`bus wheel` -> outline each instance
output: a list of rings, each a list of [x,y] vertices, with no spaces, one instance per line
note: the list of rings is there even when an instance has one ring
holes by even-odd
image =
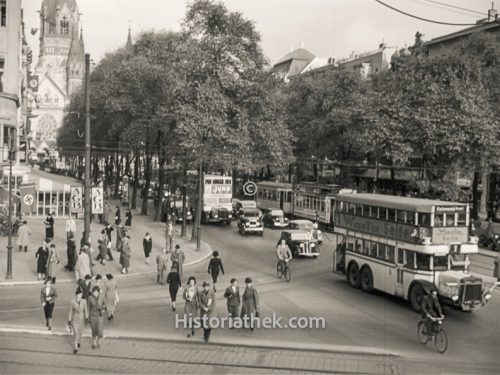
[[[373,288],[373,276],[372,272],[370,268],[366,266],[366,267],[362,268],[361,273],[361,277],[360,281],[361,285],[361,289],[365,292],[369,293],[372,292]]]
[[[348,283],[351,287],[355,288],[359,288],[360,286],[360,279],[359,268],[357,264],[356,263],[352,263],[349,267],[347,275]]]
[[[421,305],[423,296],[424,298],[425,292],[423,288],[420,284],[416,284],[411,288],[410,292],[409,299],[411,306],[414,311],[419,312],[421,311]]]

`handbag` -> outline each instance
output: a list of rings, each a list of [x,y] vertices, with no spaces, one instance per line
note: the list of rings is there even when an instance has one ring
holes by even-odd
[[[65,326],[65,329],[68,335],[72,335],[73,333],[73,328],[71,322],[67,322]]]

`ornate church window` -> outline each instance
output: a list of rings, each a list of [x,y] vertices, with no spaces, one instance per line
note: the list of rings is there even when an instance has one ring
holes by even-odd
[[[68,35],[69,33],[69,22],[68,22],[66,17],[64,16],[62,20],[60,22],[60,26],[61,34]]]
[[[40,138],[43,140],[55,140],[56,137],[57,125],[55,118],[51,115],[45,114],[40,119],[38,123],[37,129],[37,133],[40,134]]]
[[[49,25],[49,34],[52,34],[56,32],[56,25],[51,23]]]

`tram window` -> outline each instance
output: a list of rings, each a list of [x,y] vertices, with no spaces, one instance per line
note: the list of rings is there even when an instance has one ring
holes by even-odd
[[[371,208],[370,217],[375,218],[379,217],[378,216],[378,207],[376,207],[372,206]]]
[[[406,214],[406,223],[408,224],[415,225],[415,212],[407,211]]]
[[[444,220],[444,214],[435,214],[434,217],[434,227],[440,227],[444,226],[445,221]]]
[[[348,213],[351,214],[355,214],[355,204],[353,203],[348,203]]]
[[[388,245],[387,247],[387,251],[386,260],[390,261],[392,263],[396,262],[395,261],[395,247],[393,246]]]
[[[323,200],[320,205],[320,211],[324,212],[325,210],[325,203]]]
[[[422,227],[430,227],[430,214],[428,213],[418,213],[418,224]]]
[[[397,213],[397,221],[401,223],[405,223],[406,221],[406,213],[407,212],[403,211],[398,210]]]
[[[446,216],[446,226],[449,227],[455,226],[455,214],[449,213],[447,213]]]
[[[378,244],[375,242],[371,242],[369,255],[372,257],[377,257],[377,252]]]
[[[366,205],[363,205],[363,216],[368,217],[370,216],[370,206]]]
[[[458,216],[457,222],[457,226],[466,226],[466,214],[464,213],[459,213]]]
[[[430,270],[430,264],[431,256],[428,254],[416,253],[416,261],[417,269],[420,270],[426,271]]]
[[[387,210],[388,212],[388,220],[391,221],[395,221],[396,219],[396,211],[393,209],[389,209]]]
[[[404,263],[404,249],[398,249],[398,257],[397,262],[398,264],[403,265]]]
[[[386,256],[386,245],[384,244],[379,243],[378,246],[378,251],[377,258],[384,260],[385,260]]]
[[[415,252],[409,250],[405,250],[406,254],[406,260],[405,267],[407,268],[414,269],[415,267]]]
[[[381,219],[386,220],[387,218],[387,209],[382,207],[379,207],[379,219]]]
[[[446,255],[444,256],[434,256],[433,264],[434,266],[434,270],[447,270],[448,268],[448,256]]]
[[[363,215],[362,214],[362,205],[358,204],[355,205],[356,209],[356,213],[355,214],[359,216]]]

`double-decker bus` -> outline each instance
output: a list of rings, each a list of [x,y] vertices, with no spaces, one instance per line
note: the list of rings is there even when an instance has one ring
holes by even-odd
[[[343,187],[339,185],[329,184],[321,184],[304,182],[296,186],[294,193],[293,215],[300,218],[310,219],[319,223],[326,229],[332,228],[335,222],[333,217],[335,198],[340,193],[352,193],[354,190],[341,188]]]
[[[408,300],[414,310],[419,311],[422,298],[427,289],[437,287],[439,297],[443,302],[457,307],[464,311],[470,311],[484,306],[491,297],[491,292],[498,283],[492,277],[472,275],[469,271],[470,255],[478,253],[477,237],[471,236],[469,232],[469,208],[467,204],[376,194],[337,194],[334,214],[338,244],[334,254],[334,270],[345,274],[349,285],[369,293],[375,289]]]
[[[257,183],[257,207],[260,209],[281,209],[285,215],[289,215],[293,213],[292,209],[293,189],[292,184],[279,182],[265,181]]]
[[[204,176],[204,188],[202,210],[202,223],[224,223],[230,226],[232,217],[232,177],[230,176],[210,175],[208,174]]]

